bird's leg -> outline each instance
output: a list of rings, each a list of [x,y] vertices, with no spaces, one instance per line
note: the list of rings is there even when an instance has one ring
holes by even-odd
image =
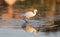
[[[25,22],[28,23],[28,21],[29,20],[25,19]]]
[[[29,23],[29,18],[26,19],[27,23]]]
[[[28,18],[24,17],[24,21],[27,23],[28,23],[27,19]]]

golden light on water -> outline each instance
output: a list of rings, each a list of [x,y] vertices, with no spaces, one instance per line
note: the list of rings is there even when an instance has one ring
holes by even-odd
[[[15,0],[5,0],[5,1],[8,5],[12,5],[17,1]]]
[[[12,5],[17,1],[15,0],[3,0],[9,5],[8,8],[8,14],[4,14],[3,17],[4,18],[12,18],[13,16],[12,17],[13,13],[13,9]]]
[[[2,17],[8,19],[13,17],[13,8],[12,7],[8,7],[8,13],[7,14],[3,14]]]

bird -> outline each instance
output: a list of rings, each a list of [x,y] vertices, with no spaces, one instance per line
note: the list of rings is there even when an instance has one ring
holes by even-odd
[[[31,24],[27,24],[21,27],[26,30],[26,32],[34,33],[35,36],[37,36],[38,31],[39,33],[39,28],[36,28],[31,25]]]
[[[24,13],[23,13],[19,15],[26,17],[24,18],[26,22],[27,22],[26,18],[27,19],[29,20],[30,18],[35,16],[37,12],[37,9],[34,9],[34,11],[28,11]]]

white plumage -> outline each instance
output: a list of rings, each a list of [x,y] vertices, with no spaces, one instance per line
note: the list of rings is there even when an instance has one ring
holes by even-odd
[[[21,16],[24,16],[28,19],[36,15],[37,9],[34,9],[33,13],[32,11],[29,11],[25,13],[21,14]]]

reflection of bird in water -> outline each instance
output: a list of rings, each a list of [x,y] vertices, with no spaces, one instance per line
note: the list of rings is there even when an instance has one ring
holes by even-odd
[[[21,14],[21,16],[23,16],[28,19],[36,15],[37,9],[34,9],[33,13],[32,11],[29,11],[25,13]],[[25,19],[25,21],[26,21],[26,20]]]
[[[22,28],[26,30],[27,32],[31,32],[32,33],[33,32],[35,36],[36,36],[39,31],[39,28],[36,28],[29,24],[27,24],[22,27]]]

